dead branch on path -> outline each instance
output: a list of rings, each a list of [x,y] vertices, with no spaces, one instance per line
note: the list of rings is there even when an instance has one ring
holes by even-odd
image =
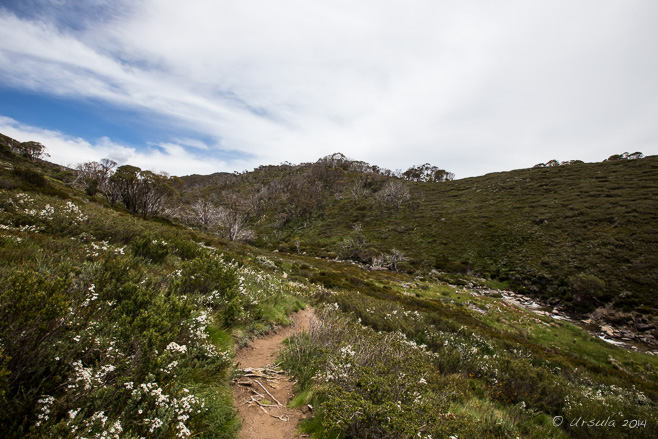
[[[247,402],[250,403],[255,403],[260,406],[263,407],[278,407],[278,406],[271,404],[264,404],[260,401],[256,399],[252,396],[250,401]]]
[[[279,406],[283,406],[267,389],[257,380],[253,380],[271,397]]]

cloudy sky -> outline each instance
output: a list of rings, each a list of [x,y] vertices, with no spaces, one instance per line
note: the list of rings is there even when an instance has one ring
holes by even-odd
[[[0,132],[22,141],[37,140],[46,145],[53,161],[67,165],[106,158],[176,175],[249,170],[262,164],[308,162],[334,152],[394,170],[428,162],[453,172],[460,178],[531,166],[551,159],[597,161],[624,151],[658,155],[658,1],[652,0],[310,0],[0,0]]]

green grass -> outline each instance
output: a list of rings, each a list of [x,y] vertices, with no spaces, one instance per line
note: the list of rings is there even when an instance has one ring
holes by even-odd
[[[210,339],[216,347],[225,352],[233,352],[235,348],[235,341],[233,337],[230,332],[220,326],[212,325],[208,327],[208,332]]]
[[[298,299],[293,297],[287,296],[279,299],[271,306],[264,307],[263,316],[266,320],[271,321],[277,324],[288,325],[292,322],[289,317],[291,313],[299,311],[306,308],[306,305]]]
[[[298,392],[288,405],[291,408],[299,408],[309,404],[313,401],[314,391],[310,388],[305,389],[305,390]]]

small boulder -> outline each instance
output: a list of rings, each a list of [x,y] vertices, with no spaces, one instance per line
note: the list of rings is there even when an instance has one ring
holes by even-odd
[[[601,327],[601,331],[607,335],[612,337],[615,333],[614,329],[611,326],[605,325]]]

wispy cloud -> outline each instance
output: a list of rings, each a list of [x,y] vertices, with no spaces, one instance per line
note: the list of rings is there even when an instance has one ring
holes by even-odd
[[[444,2],[422,1],[309,2],[301,0],[221,2],[206,0],[185,3],[165,0],[147,0],[111,6],[112,2],[99,1],[79,16],[81,25],[74,26],[75,8],[47,9],[40,16],[0,9],[0,80],[8,86],[76,99],[93,98],[142,112],[157,114],[206,140],[201,143],[186,133],[170,152],[195,157],[205,150],[242,152],[244,168],[266,163],[312,160],[335,151],[394,169],[428,161],[451,170],[460,177],[532,165],[552,158],[594,160],[629,149],[658,154],[658,134],[653,115],[658,114],[658,59],[658,32],[651,18],[658,14],[657,3],[640,1],[513,1],[495,4],[485,1]],[[157,161],[162,149],[134,151]]]

